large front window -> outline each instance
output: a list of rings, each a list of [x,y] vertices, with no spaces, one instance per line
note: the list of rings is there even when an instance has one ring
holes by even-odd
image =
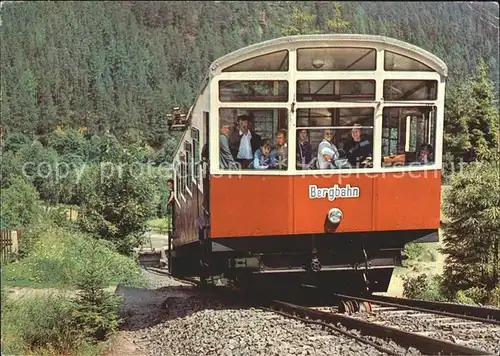
[[[366,108],[318,108],[298,109],[297,114],[297,169],[336,169],[367,168],[372,167],[374,108],[368,107]]]
[[[383,111],[382,140],[382,167],[432,164],[434,160],[436,136],[436,107],[386,107]]]
[[[220,108],[219,113],[219,159],[220,169],[229,170],[288,170],[288,113],[286,109],[259,108],[246,109],[238,108]]]

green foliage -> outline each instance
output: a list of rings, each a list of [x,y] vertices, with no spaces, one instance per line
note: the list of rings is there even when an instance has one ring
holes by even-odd
[[[80,130],[89,136],[110,132],[119,138],[144,139],[155,149],[160,148],[170,137],[166,127],[165,113],[175,106],[191,105],[210,64],[216,58],[245,46],[285,34],[330,33],[358,33],[390,36],[419,46],[441,57],[450,69],[450,82],[459,77],[466,77],[474,72],[479,58],[487,58],[488,78],[498,80],[498,30],[485,19],[489,12],[498,18],[498,7],[488,3],[428,3],[402,2],[397,5],[387,2],[329,2],[315,1],[262,3],[253,1],[239,2],[126,2],[102,2],[90,4],[83,2],[25,2],[17,4],[7,3],[2,7],[1,45],[2,60],[0,64],[2,124],[12,132],[46,136],[58,126]],[[265,24],[259,25],[261,13],[265,13]]]
[[[120,299],[104,289],[109,285],[109,277],[105,272],[111,261],[108,255],[104,255],[100,253],[102,248],[96,240],[89,243],[89,260],[81,274],[78,277],[76,285],[78,289],[78,298],[75,300],[77,305],[74,316],[77,324],[83,328],[83,335],[91,340],[105,340],[109,335],[117,329],[119,324],[118,311]]]
[[[335,16],[327,21],[327,26],[330,31],[334,33],[342,33],[346,30],[347,30],[350,25],[350,22],[343,19],[341,4],[339,2],[335,2]]]
[[[472,156],[474,158],[479,157],[487,153],[491,148],[498,147],[499,133],[499,113],[495,101],[495,97],[492,84],[488,78],[486,63],[482,58],[479,62],[475,80],[472,86],[472,111],[469,123],[469,132],[471,145],[473,149]]]
[[[81,207],[80,212],[79,225],[83,230],[110,241],[114,243],[118,250],[123,253],[130,254],[133,247],[138,247],[141,242],[144,228],[149,217],[153,215],[155,204],[155,193],[153,177],[146,173],[148,166],[146,165],[125,163],[121,164],[114,164],[108,162],[100,165],[95,164],[91,166],[84,172],[80,185],[79,194]]]
[[[70,353],[76,347],[82,343],[82,339],[75,327],[73,320],[73,314],[74,306],[71,302],[69,297],[63,294],[46,292],[26,296],[18,301],[9,301],[2,309],[2,326],[1,330],[4,349],[1,351],[7,354],[26,354],[44,349],[52,349],[64,354]]]
[[[408,276],[403,278],[403,287],[404,289],[403,296],[407,298],[420,299],[434,301],[445,301],[445,296],[443,292],[442,285],[442,277],[438,275],[430,276],[426,274],[421,274],[414,277]]]
[[[19,132],[17,133],[9,134],[5,139],[2,149],[3,149],[3,153],[12,152],[17,152],[22,146],[26,146],[30,144],[32,142],[31,138],[24,134]]]
[[[404,267],[417,267],[420,263],[425,262],[435,262],[437,258],[435,253],[437,253],[435,244],[425,243],[410,243],[405,245],[403,252],[404,259]]]
[[[36,222],[41,217],[41,205],[40,205],[38,193],[32,185],[19,178],[15,178],[9,187],[2,190],[0,205],[0,217],[2,225],[2,228],[15,229],[25,227]]]
[[[290,18],[287,23],[282,26],[281,32],[284,36],[297,35],[301,35],[316,34],[320,32],[316,27],[316,18],[306,9],[293,6]]]
[[[24,257],[18,261],[3,266],[4,284],[12,286],[48,287],[69,287],[75,285],[93,259],[97,258],[108,262],[102,272],[110,283],[117,283],[134,286],[142,286],[144,283],[139,266],[133,259],[122,255],[110,248],[109,244],[101,240],[95,245],[95,239],[85,234],[60,227],[43,224],[34,227],[28,230],[23,234],[22,245]]]
[[[490,160],[469,164],[461,174],[455,174],[451,180],[451,186],[444,198],[444,213],[451,221],[444,229],[445,236],[443,252],[447,255],[445,262],[444,277],[445,285],[449,294],[453,295],[459,291],[464,291],[474,287],[485,290],[488,296],[500,283],[499,277],[500,265],[499,251],[500,211],[500,185],[498,177],[499,168],[499,155],[493,152]]]

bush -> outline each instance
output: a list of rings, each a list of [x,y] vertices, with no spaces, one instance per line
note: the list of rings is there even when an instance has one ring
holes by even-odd
[[[495,152],[491,152],[491,157],[487,160],[468,165],[462,173],[454,175],[451,180],[451,186],[444,196],[444,212],[451,222],[445,226],[444,232],[445,236],[443,253],[446,254],[444,273],[446,288],[451,296],[456,295],[460,290],[465,291],[469,290],[474,291],[473,299],[487,300],[475,292],[485,289],[488,295],[499,285],[500,265],[500,238],[498,232],[500,228],[500,207],[500,186],[498,182],[498,173],[500,162],[500,156]]]
[[[82,230],[104,239],[112,241],[120,252],[124,254],[131,254],[134,247],[140,246],[143,236],[143,231],[147,221],[153,214],[155,203],[155,196],[154,181],[151,176],[146,173],[140,173],[138,169],[147,169],[147,165],[137,165],[125,163],[116,165],[110,164],[103,166],[93,165],[84,172],[78,188],[81,202],[81,209],[82,217],[78,219],[79,225]]]
[[[6,354],[25,354],[29,351],[34,351],[42,348],[57,349],[60,353],[67,353],[80,345],[82,340],[75,327],[73,320],[73,314],[74,306],[68,297],[64,295],[51,293],[53,294],[41,294],[26,296],[18,301],[10,301],[5,305],[2,306],[2,339],[4,343],[4,348],[3,352]]]
[[[74,286],[79,277],[86,269],[91,260],[95,257],[107,261],[107,265],[103,266],[103,272],[111,283],[118,283],[131,286],[143,286],[145,283],[138,265],[133,259],[119,254],[101,241],[82,233],[59,227],[39,225],[27,232],[23,237],[23,252],[25,257],[20,260],[4,266],[4,281],[9,285],[39,287],[49,287]]]
[[[442,285],[442,277],[438,275],[429,276],[425,274],[421,274],[414,277],[408,276],[403,278],[403,287],[404,289],[403,296],[407,298],[420,299],[424,300],[437,301],[443,301],[446,299],[443,292]]]

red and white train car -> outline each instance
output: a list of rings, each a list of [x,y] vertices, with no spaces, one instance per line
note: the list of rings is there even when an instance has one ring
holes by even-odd
[[[334,34],[284,37],[250,46],[231,53],[214,62],[183,127],[184,133],[174,159],[175,181],[175,207],[170,268],[174,274],[207,276],[222,275],[232,278],[255,276],[292,279],[301,283],[316,283],[342,291],[361,288],[374,292],[387,291],[393,268],[401,263],[401,250],[410,241],[429,242],[439,240],[443,118],[447,66],[438,57],[422,49],[396,39],[366,35],[340,35]],[[202,161],[202,147],[208,153]]]

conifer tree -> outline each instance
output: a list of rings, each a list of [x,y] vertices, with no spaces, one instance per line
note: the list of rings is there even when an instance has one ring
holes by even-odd
[[[499,155],[494,152],[490,152],[490,159],[469,164],[462,173],[454,175],[451,181],[451,187],[444,199],[444,213],[450,219],[450,223],[446,225],[444,231],[445,235],[443,251],[446,255],[444,271],[444,285],[452,297],[459,291],[464,291],[477,302],[484,303],[494,298],[493,294],[500,284],[499,276],[500,268],[499,258],[500,226],[500,184],[498,179],[499,165]]]
[[[480,59],[477,70],[475,79],[472,85],[471,99],[472,110],[469,122],[469,131],[471,146],[470,159],[474,159],[484,154],[490,149],[494,147],[498,147],[499,125],[499,117],[498,108],[495,102],[495,97],[493,91],[493,86],[488,77],[486,64],[484,60]]]

